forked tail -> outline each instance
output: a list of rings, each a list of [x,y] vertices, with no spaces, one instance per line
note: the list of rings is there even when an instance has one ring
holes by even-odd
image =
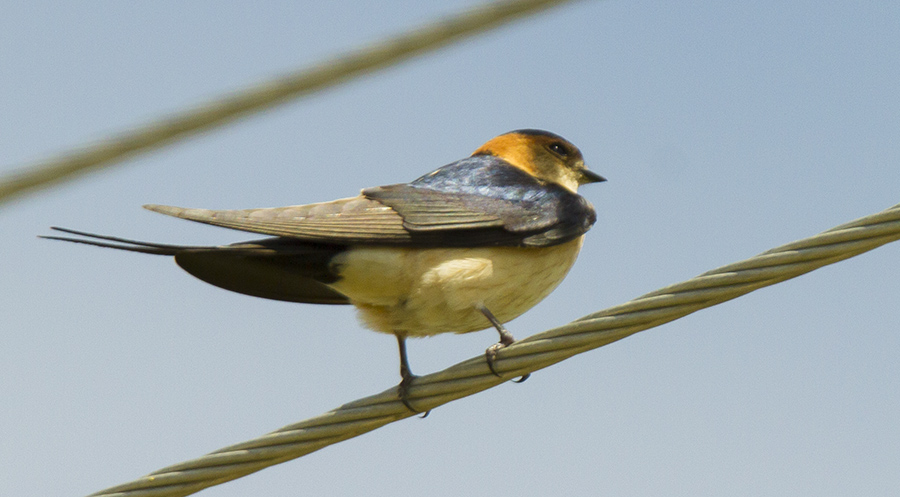
[[[151,254],[173,256],[182,251],[190,249],[197,249],[206,247],[198,247],[152,243],[90,233],[84,232],[58,227],[50,227],[53,230],[74,235],[82,238],[59,236],[39,236],[39,238],[71,242],[121,250]]]

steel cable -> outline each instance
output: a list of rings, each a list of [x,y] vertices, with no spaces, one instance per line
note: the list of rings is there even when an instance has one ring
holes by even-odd
[[[440,48],[462,38],[494,28],[511,21],[572,0],[509,0],[489,3],[384,40],[305,69],[278,77],[241,91],[219,97],[195,108],[165,117],[99,142],[73,150],[34,164],[0,178],[0,204],[33,190],[55,184],[93,170],[113,165],[126,159],[190,136],[228,123],[244,116],[267,109],[295,98],[331,87],[373,71],[391,66],[415,56]]]
[[[745,260],[718,268],[686,281],[666,287],[625,303],[584,317],[566,325],[525,338],[502,350],[494,366],[502,378],[493,375],[487,366],[483,354],[436,373],[417,378],[409,391],[410,403],[424,411],[495,386],[509,379],[541,369],[583,352],[603,346],[633,334],[674,320],[694,312],[868,251],[900,238],[900,208],[899,204],[886,210],[831,229],[817,235],[784,245]],[[115,497],[183,496],[307,454],[413,415],[399,400],[393,387],[379,394],[353,401],[325,414],[288,426],[258,438],[218,450],[205,456],[164,468],[142,478],[91,495]]]

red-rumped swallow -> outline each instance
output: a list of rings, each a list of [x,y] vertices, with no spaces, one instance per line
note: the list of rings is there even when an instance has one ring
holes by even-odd
[[[178,265],[199,279],[225,289],[262,298],[305,303],[355,305],[364,324],[375,331],[396,335],[399,345],[401,382],[397,392],[408,409],[407,390],[413,379],[406,352],[405,339],[448,332],[465,333],[495,327],[500,335],[500,341],[485,351],[490,370],[499,350],[515,341],[503,325],[540,302],[561,282],[577,258],[584,236],[597,219],[592,205],[575,191],[582,184],[606,181],[603,177],[587,169],[580,150],[564,138],[550,132],[526,129],[501,135],[485,143],[469,157],[444,166],[409,183],[367,188],[356,197],[306,205],[242,210],[209,210],[145,204],[147,210],[222,227],[274,236],[265,239],[220,246],[189,246],[149,243],[58,228],[52,229],[87,238],[45,237],[143,253],[173,256]]]

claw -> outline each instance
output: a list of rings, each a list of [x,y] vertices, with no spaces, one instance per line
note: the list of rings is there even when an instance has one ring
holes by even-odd
[[[494,366],[494,362],[497,356],[497,352],[501,349],[505,347],[505,345],[501,343],[496,343],[487,348],[485,352],[485,356],[487,364],[491,372],[498,377],[502,376],[495,370]]]
[[[397,388],[397,392],[399,399],[409,411],[415,414],[422,414],[419,418],[423,419],[427,417],[431,411],[426,411],[423,415],[421,412],[413,407],[409,401],[409,397],[408,388],[417,376],[410,374],[403,377]]]
[[[491,323],[499,333],[500,337],[500,341],[492,345],[486,349],[485,354],[487,364],[491,372],[498,377],[503,377],[494,369],[494,362],[497,357],[498,351],[515,342],[514,337],[484,305],[479,305],[478,309]],[[522,383],[530,377],[530,372],[516,380],[512,380],[516,383]]]

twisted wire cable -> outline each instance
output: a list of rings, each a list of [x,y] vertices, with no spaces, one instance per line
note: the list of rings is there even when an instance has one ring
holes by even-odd
[[[643,330],[658,326],[703,309],[865,252],[900,238],[900,208],[900,203],[884,211],[836,227],[814,236],[784,245],[745,260],[718,268],[686,281],[657,290],[620,305],[584,317],[566,325],[531,336],[502,349],[494,365],[501,378],[490,372],[483,354],[436,373],[417,378],[409,390],[409,402],[423,412],[492,387],[512,378],[536,371],[583,352],[603,346]],[[392,387],[384,392],[351,402],[324,414],[283,428],[258,438],[224,448],[199,458],[164,468],[142,478],[95,493],[91,497],[157,497],[184,496],[298,457],[413,415],[397,397],[396,388]]]
[[[460,39],[495,28],[520,18],[572,0],[506,0],[486,4],[389,38],[305,69],[284,75],[238,92],[216,98],[193,109],[171,115],[102,141],[61,154],[0,178],[0,204],[38,188],[45,187],[93,170],[113,165],[126,159],[187,137],[228,123],[244,116],[267,109],[295,98],[334,86],[373,71],[391,66],[417,55],[438,49]]]

